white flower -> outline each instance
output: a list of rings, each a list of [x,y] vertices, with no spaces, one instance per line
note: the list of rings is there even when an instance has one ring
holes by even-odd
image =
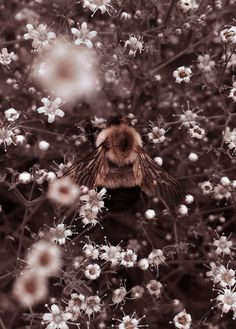
[[[166,257],[164,255],[162,250],[160,249],[153,249],[149,255],[148,258],[149,263],[152,265],[153,265],[157,267],[161,264],[165,263],[165,261]]]
[[[33,48],[38,50],[39,49],[42,47],[46,47],[49,46],[50,42],[56,38],[56,36],[54,32],[48,31],[47,25],[45,24],[40,24],[36,27],[35,28],[32,24],[28,24],[26,25],[27,33],[25,33],[23,37],[27,40],[31,39],[33,40],[32,45]]]
[[[148,284],[146,286],[147,289],[150,294],[156,297],[159,297],[161,293],[162,288],[162,284],[159,281],[155,280],[150,280]]]
[[[215,253],[218,255],[222,254],[225,255],[225,254],[229,255],[231,253],[231,249],[233,245],[233,243],[230,239],[229,241],[226,236],[222,235],[219,239],[215,239],[213,242],[213,246],[217,247],[216,248]]]
[[[85,296],[82,294],[72,293],[71,296],[71,298],[68,303],[68,307],[66,308],[66,312],[67,311],[73,314],[71,318],[72,321],[77,321],[81,314],[81,310],[82,304],[83,304],[85,300]]]
[[[133,267],[137,259],[137,255],[135,254],[133,250],[129,249],[125,250],[127,251],[121,252],[121,265],[122,265],[128,268],[131,267]]]
[[[37,271],[27,270],[23,272],[21,276],[17,278],[13,288],[13,293],[14,295],[17,299],[20,304],[25,307],[29,307],[34,305],[40,302],[46,298],[47,294],[47,283],[44,276],[41,276]]]
[[[4,147],[5,152],[6,151],[6,147],[12,145],[10,144],[14,144],[13,140],[14,134],[14,133],[11,129],[7,129],[3,127],[0,127],[0,147],[2,143]]]
[[[82,219],[82,221],[84,224],[85,225],[89,225],[94,226],[98,223],[97,218],[97,214],[98,213],[94,212],[85,205],[83,205],[80,210],[79,215]]]
[[[220,32],[220,36],[223,42],[236,43],[236,26],[232,26],[229,28],[225,29]]]
[[[135,285],[137,286],[133,286],[131,290],[131,296],[136,299],[138,299],[142,297],[145,291],[144,287],[143,287],[140,285]]]
[[[150,220],[155,218],[156,216],[156,214],[154,210],[153,209],[149,209],[147,210],[146,210],[145,214],[144,214],[146,219]]]
[[[189,10],[196,9],[198,7],[195,0],[179,0],[178,3],[177,2],[179,8],[184,12],[188,12]]]
[[[111,0],[83,0],[84,7],[88,7],[93,13],[93,15],[95,14],[97,10],[100,10],[102,14],[103,14],[108,11],[108,8],[111,7],[110,4]]]
[[[100,305],[101,300],[100,297],[95,295],[96,296],[91,296],[87,297],[83,303],[82,302],[81,308],[89,317],[95,313],[97,313],[101,311],[101,303]]]
[[[93,117],[95,118],[91,119],[91,121],[92,125],[97,128],[103,129],[106,128],[106,121],[107,121],[106,119],[95,116]]]
[[[143,270],[147,270],[149,266],[149,262],[147,258],[143,258],[139,260],[138,263],[138,267]]]
[[[139,51],[141,53],[143,50],[143,40],[142,42],[141,37],[130,36],[128,40],[127,39],[124,46],[127,47],[129,46],[129,55],[134,56],[135,56],[137,51]]]
[[[63,311],[65,310],[60,309],[58,305],[54,304],[52,305],[51,306],[51,311],[49,308],[50,313],[44,313],[43,316],[43,323],[47,324],[47,325],[46,329],[69,329],[69,327],[67,324],[69,319],[70,320],[72,317],[72,313],[68,312]]]
[[[120,246],[104,245],[103,244],[100,248],[101,253],[100,254],[100,259],[111,262],[111,266],[114,267],[118,265],[121,257],[121,250]]]
[[[45,241],[41,241],[37,242],[32,245],[27,257],[28,266],[33,270],[35,270],[39,275],[46,276],[50,276],[56,274],[59,270],[62,264],[61,253],[61,251],[59,247],[54,245],[49,242]]]
[[[86,278],[90,280],[94,280],[98,278],[100,276],[101,270],[100,266],[97,264],[90,264],[86,266],[84,273]]]
[[[154,126],[153,128],[152,126],[152,131],[148,133],[148,137],[151,142],[155,144],[164,142],[166,138],[165,136],[166,130],[162,128],[159,128]]]
[[[79,186],[75,184],[67,177],[63,177],[61,178],[55,179],[50,182],[48,190],[48,198],[59,205],[64,206],[70,206],[76,203],[79,197],[80,189],[79,191]]]
[[[16,56],[14,52],[8,53],[8,49],[7,48],[3,48],[0,53],[0,64],[5,65],[9,65],[14,59],[15,61],[17,57]]]
[[[86,45],[87,48],[93,48],[93,44],[91,40],[96,37],[97,33],[96,31],[89,31],[88,28],[86,21],[81,24],[81,28],[78,29],[74,28],[71,29],[72,34],[76,37],[75,44],[77,46],[82,44]]]
[[[89,258],[93,259],[94,260],[98,259],[99,255],[99,251],[96,246],[90,243],[91,244],[85,244],[83,247],[83,251],[86,257]]]
[[[180,119],[181,123],[182,121],[181,127],[182,125],[188,128],[197,124],[196,119],[198,117],[197,113],[192,110],[186,110],[188,111],[183,111],[183,114],[179,115]]]
[[[124,299],[127,293],[126,289],[123,287],[119,288],[118,288],[113,291],[112,296],[112,301],[114,304],[118,304],[122,302]]]
[[[106,188],[102,188],[98,193],[95,189],[89,190],[88,194],[84,195],[80,197],[80,200],[85,203],[84,205],[85,209],[89,209],[93,212],[97,214],[101,211],[102,208],[104,208],[104,203],[103,199],[106,192]]]
[[[212,192],[213,191],[213,187],[211,182],[209,181],[205,181],[200,183],[199,184],[199,185],[202,190],[203,194],[208,194]]]
[[[198,159],[198,155],[196,153],[192,152],[188,155],[188,159],[193,162],[197,161]]]
[[[43,151],[47,151],[49,149],[50,145],[48,142],[43,140],[44,141],[41,141],[38,143],[39,149]]]
[[[216,199],[217,200],[227,199],[231,198],[231,193],[227,188],[220,184],[218,184],[214,187],[213,191],[215,200]]]
[[[51,241],[54,243],[58,243],[59,245],[63,245],[66,243],[66,239],[70,239],[68,237],[72,236],[73,232],[72,231],[69,227],[65,226],[65,224],[61,223],[54,227],[56,228],[50,228],[49,232],[50,232],[51,237]]]
[[[121,321],[119,320],[121,323],[120,323],[118,328],[121,329],[138,329],[140,327],[139,324],[141,319],[137,319],[132,316],[131,318],[129,315],[127,315],[123,317]]]
[[[159,166],[162,166],[163,164],[163,158],[161,157],[155,157],[154,160]]]
[[[182,66],[178,68],[173,72],[173,77],[175,78],[175,82],[178,83],[184,82],[186,83],[190,82],[190,79],[192,75],[192,72],[190,68],[188,67]]]
[[[229,99],[230,97],[235,103],[236,101],[236,87],[232,87],[234,88],[231,88],[229,95]]]
[[[233,290],[226,288],[224,289],[222,289],[216,299],[217,300],[217,304],[220,308],[221,307],[223,313],[228,313],[231,309],[234,313],[234,317],[235,316],[236,310],[236,292],[233,291]]]
[[[194,198],[191,194],[187,194],[185,197],[185,203],[190,204],[192,204],[194,202]]]
[[[206,55],[199,55],[198,58],[198,65],[197,63],[198,68],[204,72],[209,72],[213,69],[215,65],[215,61],[211,60],[209,54],[204,54]]]
[[[230,287],[234,286],[235,282],[236,284],[235,271],[232,269],[224,268],[226,267],[222,265],[218,268],[218,272],[216,276],[215,276],[213,281],[214,283],[218,283],[223,287],[229,286]]]
[[[228,148],[231,150],[234,150],[236,147],[236,128],[235,128],[231,131],[229,127],[227,127],[225,133],[223,133],[223,137],[226,144],[228,144]],[[0,141],[1,143],[1,139]]]
[[[48,123],[53,123],[55,120],[56,116],[63,117],[65,113],[59,108],[62,104],[63,106],[63,101],[58,97],[53,100],[51,100],[47,98],[44,98],[40,101],[45,105],[43,106],[38,108],[37,111],[39,113],[44,113],[44,115],[48,116]]]
[[[193,127],[189,129],[189,133],[192,138],[203,139],[205,136],[205,130],[198,125],[194,125]]]
[[[190,329],[192,321],[191,315],[186,312],[186,310],[183,310],[176,315],[173,320],[174,322],[175,327],[179,329]]]
[[[20,173],[18,177],[18,179],[19,183],[23,184],[27,184],[31,182],[33,177],[31,176],[33,175],[28,172],[24,171],[25,172]]]
[[[216,279],[215,279],[217,276],[219,272],[219,266],[217,266],[214,262],[210,262],[210,271],[208,271],[206,272],[206,276],[211,278],[211,280],[215,283],[217,283]]]
[[[11,122],[12,122],[18,119],[20,114],[19,114],[18,110],[17,112],[14,108],[9,108],[9,109],[4,111],[4,114],[8,121]]]
[[[179,204],[178,210],[178,214],[182,216],[189,214],[188,213],[188,207],[186,205],[182,204],[180,206]]]

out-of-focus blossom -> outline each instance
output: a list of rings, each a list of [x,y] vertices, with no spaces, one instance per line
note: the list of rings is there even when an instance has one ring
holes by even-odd
[[[105,118],[101,118],[96,116],[93,117],[95,118],[91,119],[91,123],[92,123],[94,127],[101,128],[101,129],[106,128],[106,124],[107,120]]]
[[[198,155],[196,153],[192,152],[188,155],[188,159],[193,162],[197,161],[198,159]]]
[[[125,21],[126,20],[130,19],[132,17],[130,13],[124,12],[122,12],[120,16],[121,19]]]
[[[74,43],[78,46],[82,44],[86,45],[87,48],[93,48],[93,44],[92,39],[94,39],[96,37],[97,33],[96,31],[89,31],[88,27],[87,22],[84,22],[80,25],[82,26],[78,29],[76,28],[72,28],[71,31],[72,33],[75,37],[76,38]]]
[[[39,50],[43,47],[48,47],[53,40],[55,40],[56,36],[54,32],[48,31],[48,28],[46,24],[40,24],[37,26],[33,26],[32,24],[28,24],[26,25],[27,33],[24,34],[24,39],[26,40],[33,39],[32,46],[34,49]]]
[[[118,304],[123,302],[125,297],[127,293],[127,292],[125,288],[126,287],[122,287],[115,289],[112,294],[112,301],[114,304]]]
[[[138,263],[138,267],[143,270],[147,270],[149,266],[149,262],[147,258],[143,258],[139,260]]]
[[[218,255],[222,254],[225,255],[230,255],[232,246],[233,246],[233,242],[225,237],[227,236],[222,235],[219,239],[215,239],[213,242],[213,246],[217,247],[216,248],[215,253]]]
[[[44,276],[38,275],[40,274],[35,271],[29,270],[26,270],[16,280],[13,289],[13,293],[16,298],[21,305],[25,307],[30,307],[40,302],[46,298],[48,290],[47,287],[47,282]]]
[[[29,252],[27,256],[27,261],[28,265],[30,268],[38,273],[38,275],[44,276],[48,276],[55,275],[59,270],[62,264],[61,253],[61,251],[59,247],[49,242],[41,240],[41,241],[34,243],[31,247]]]
[[[7,119],[9,122],[13,122],[18,119],[20,115],[18,111],[17,111],[13,108],[9,108],[9,109],[4,111],[4,114]]]
[[[218,184],[214,187],[213,191],[213,195],[216,200],[228,199],[231,198],[231,193],[227,188],[220,184]]]
[[[235,127],[232,131],[228,126],[223,134],[223,137],[226,144],[228,144],[228,147],[229,149],[234,151],[236,147],[236,129]],[[0,141],[1,143],[1,139]]]
[[[185,197],[185,203],[190,204],[192,204],[194,202],[194,198],[191,194],[187,194]]]
[[[236,43],[236,26],[232,26],[229,28],[227,28],[221,31],[220,34],[221,39],[223,42]]]
[[[175,327],[179,329],[190,329],[191,327],[192,320],[191,315],[186,312],[186,310],[183,310],[176,315],[173,320]]]
[[[47,98],[44,98],[40,101],[45,105],[43,106],[38,108],[37,111],[39,113],[44,113],[44,115],[48,116],[48,123],[53,123],[55,120],[56,116],[63,117],[65,113],[59,108],[59,107],[63,105],[63,101],[58,97],[53,100],[51,100]]]
[[[198,8],[198,6],[195,0],[179,0],[178,3],[177,2],[179,8],[184,12],[189,12],[187,11],[192,10]]]
[[[206,55],[199,55],[197,59],[198,61],[197,65],[200,70],[204,72],[210,72],[215,66],[215,61],[214,61],[210,59],[210,55],[208,54],[204,54]]]
[[[175,78],[175,82],[178,83],[184,82],[186,83],[190,82],[190,79],[192,75],[192,72],[190,68],[185,66],[182,66],[178,68],[173,72],[173,77]]]
[[[0,53],[0,64],[5,65],[9,65],[14,59],[15,61],[17,57],[14,52],[9,53],[7,48],[3,48]]]
[[[93,15],[98,11],[96,10],[100,10],[102,14],[103,14],[108,11],[108,8],[111,7],[110,2],[111,4],[111,0],[83,0],[83,6],[89,8],[93,13]]]
[[[40,141],[38,145],[40,150],[43,151],[47,151],[49,149],[50,145],[49,143],[43,140],[44,141]]]
[[[159,297],[161,293],[162,287],[162,286],[161,282],[160,282],[156,280],[151,280],[147,283],[146,287],[149,293],[154,296],[157,297]]]
[[[8,129],[4,127],[0,127],[0,147],[2,143],[4,147],[5,152],[7,150],[7,146],[11,146],[9,145],[14,144],[13,138],[15,134],[14,133],[11,129]]]
[[[165,136],[166,130],[164,128],[160,128],[153,126],[151,132],[148,133],[148,137],[151,142],[155,144],[161,143],[165,141],[166,137]]]
[[[146,219],[150,219],[148,220],[153,219],[156,217],[156,214],[154,210],[153,209],[149,209],[147,210],[146,210],[145,214],[144,214]]]
[[[51,48],[46,50],[39,55],[36,61],[33,72],[33,77],[42,87],[47,89],[52,95],[57,95],[67,101],[72,101],[88,96],[91,98],[95,97],[98,89],[97,66],[97,58],[93,50],[75,46],[75,45],[63,39],[58,39]]]
[[[138,299],[142,297],[145,291],[144,287],[140,285],[135,285],[137,286],[133,286],[131,290],[131,295],[134,299]]]
[[[64,311],[65,310],[60,309],[58,305],[54,304],[52,304],[50,310],[49,308],[50,313],[44,313],[43,316],[43,324],[47,324],[47,325],[46,329],[69,329],[68,322],[72,317],[72,313]]]
[[[33,19],[38,22],[40,15],[38,14],[33,10],[26,7],[22,9],[16,13],[15,18],[18,21],[22,21],[24,20],[29,21]]]
[[[236,84],[235,82],[233,88],[230,89],[229,98],[231,98],[235,103],[236,101]]]
[[[28,172],[24,171],[25,172],[20,173],[18,177],[18,179],[19,183],[23,184],[27,184],[31,182],[33,178],[32,174]]]
[[[65,177],[64,177],[52,181],[49,185],[48,194],[48,198],[54,202],[62,206],[70,206],[74,204],[75,204],[78,199],[80,191],[78,185],[73,183],[69,178]]]
[[[179,204],[178,210],[178,214],[181,216],[187,215],[188,213],[188,207],[186,205],[182,204],[180,206]]]
[[[141,37],[130,36],[128,40],[127,39],[124,46],[127,47],[125,48],[129,47],[129,55],[134,56],[135,56],[137,51],[139,51],[141,53],[143,50],[143,40],[142,42]]]
[[[59,245],[63,245],[65,244],[67,239],[71,240],[70,239],[69,237],[72,236],[73,233],[71,229],[64,224],[62,223],[54,227],[50,228],[50,230],[49,232],[51,237],[51,241],[54,243],[58,243]]]

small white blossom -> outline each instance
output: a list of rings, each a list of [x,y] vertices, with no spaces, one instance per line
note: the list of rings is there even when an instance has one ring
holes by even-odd
[[[32,176],[29,172],[23,171],[25,172],[20,173],[18,177],[18,179],[19,183],[23,184],[27,184],[31,182],[33,177]]]
[[[82,221],[84,225],[88,225],[95,226],[98,222],[97,217],[97,213],[88,208],[86,205],[83,205],[80,210],[79,215],[82,219]]]
[[[227,127],[225,133],[223,133],[223,137],[226,144],[228,144],[228,147],[229,149],[234,151],[236,147],[236,128],[235,128],[231,131],[229,127]],[[1,143],[1,139],[0,141]]]
[[[200,183],[199,182],[199,187],[200,187],[204,195],[205,194],[209,194],[213,192],[213,186],[211,182],[209,181],[205,181]]]
[[[227,28],[221,31],[220,34],[221,39],[223,42],[236,43],[236,26],[232,26],[229,28]]]
[[[101,270],[100,266],[97,264],[90,264],[86,266],[84,273],[86,278],[90,280],[94,280],[98,278],[100,276]]]
[[[149,255],[148,258],[149,263],[154,266],[158,267],[161,264],[165,263],[165,261],[166,257],[164,255],[162,250],[160,249],[153,249]]]
[[[51,309],[49,309],[50,313],[44,313],[43,316],[43,323],[48,325],[47,326],[46,329],[69,329],[68,322],[72,317],[72,313],[64,311],[65,310],[60,309],[58,305],[54,304],[52,306],[51,304]]]
[[[63,177],[61,178],[55,179],[50,182],[48,190],[48,198],[52,201],[59,205],[67,207],[77,203],[77,199],[78,201],[80,191],[78,185],[74,183],[67,177]]]
[[[208,54],[204,54],[206,55],[199,55],[198,58],[198,63],[197,65],[200,70],[204,72],[209,72],[213,69],[215,65],[215,61],[214,61],[210,59],[210,55]]]
[[[149,262],[147,258],[143,258],[139,260],[138,263],[138,267],[143,270],[147,270],[149,266]]]
[[[205,136],[205,130],[198,125],[194,125],[193,127],[189,129],[189,133],[192,138],[203,139]]]
[[[156,216],[156,214],[154,210],[153,209],[149,209],[147,210],[146,210],[145,214],[144,214],[146,219],[150,220],[155,218]]]
[[[0,127],[0,147],[2,143],[4,147],[5,152],[6,151],[6,147],[12,145],[10,144],[14,144],[13,139],[14,135],[15,135],[13,131],[11,129],[7,129],[3,127]]]
[[[17,111],[13,108],[9,108],[9,109],[4,111],[4,114],[7,119],[9,122],[13,122],[18,119],[20,115],[18,111]]]
[[[54,227],[56,228],[50,228],[51,241],[54,243],[58,243],[59,245],[63,245],[66,243],[66,239],[70,239],[69,237],[73,234],[71,229],[68,227],[64,225],[66,224],[61,223]]]
[[[216,276],[215,276],[213,281],[214,283],[218,283],[223,287],[227,287],[225,286],[232,287],[236,282],[235,273],[236,272],[232,269],[225,268],[225,266],[221,265],[218,270],[218,272]]]
[[[186,310],[183,310],[176,315],[173,320],[174,322],[175,327],[179,329],[190,329],[192,321],[191,315],[186,312]]]
[[[140,285],[135,285],[137,286],[133,286],[131,290],[131,296],[136,299],[138,299],[142,297],[145,291],[144,287],[143,287]]]
[[[121,247],[119,246],[106,245],[102,245],[100,248],[101,253],[100,254],[100,259],[111,262],[111,266],[114,267],[118,265],[121,258]]]
[[[175,78],[175,82],[178,83],[184,82],[186,83],[190,82],[190,79],[192,75],[192,72],[190,68],[188,67],[182,66],[178,68],[173,72],[173,77]]]
[[[137,255],[135,254],[133,250],[129,249],[125,250],[127,251],[121,252],[121,265],[122,265],[128,268],[131,267],[133,267],[137,259]]]
[[[43,106],[38,108],[37,111],[39,113],[44,113],[44,115],[48,116],[48,123],[53,123],[55,120],[56,116],[62,117],[66,114],[59,108],[62,104],[63,106],[63,101],[58,97],[53,100],[51,100],[47,98],[44,98],[40,101],[45,105]]]
[[[31,39],[33,40],[32,45],[33,48],[38,50],[39,49],[42,47],[47,47],[51,44],[49,43],[56,38],[56,36],[54,32],[48,31],[47,25],[45,24],[39,24],[39,25],[35,27],[31,24],[28,24],[26,25],[27,33],[24,34],[24,39],[27,40]]]
[[[80,199],[83,203],[84,201],[84,209],[89,209],[96,214],[98,214],[104,207],[104,202],[103,200],[106,193],[106,189],[104,188],[102,188],[98,193],[95,189],[89,190],[88,194],[81,196]]]
[[[214,187],[213,192],[213,197],[217,200],[219,200],[226,199],[226,200],[231,198],[231,192],[224,186],[220,184],[218,184]]]
[[[89,316],[94,315],[94,313],[97,313],[101,311],[101,301],[100,297],[95,295],[96,296],[91,296],[87,297],[83,303],[82,302],[81,309]]]
[[[148,284],[146,286],[147,289],[150,294],[156,297],[159,297],[161,293],[162,288],[162,284],[159,281],[155,280],[150,280]]]
[[[179,0],[177,4],[178,4],[178,6],[183,12],[187,12],[191,10],[196,9],[198,7],[195,0]]]
[[[128,40],[127,39],[124,46],[127,47],[129,46],[129,55],[131,56],[135,56],[137,51],[139,51],[141,53],[143,50],[143,40],[142,42],[141,37],[130,36]]]
[[[151,142],[155,144],[161,143],[165,141],[166,137],[165,136],[166,130],[164,128],[160,128],[153,126],[152,129],[152,131],[148,133],[148,137]]]
[[[128,329],[128,328],[133,329],[137,329],[141,326],[139,326],[140,321],[142,318],[141,319],[137,319],[132,316],[131,318],[129,315],[127,315],[123,317],[122,320],[118,320],[121,322],[118,327],[118,329]]]
[[[96,10],[100,10],[102,14],[103,14],[108,11],[108,8],[112,6],[110,4],[111,0],[83,0],[84,7],[88,7],[93,13],[93,15],[98,11]]]
[[[194,202],[194,198],[191,194],[187,194],[185,197],[185,202],[188,204],[192,204]]]
[[[94,260],[98,259],[99,255],[99,251],[96,246],[90,243],[88,244],[86,243],[83,247],[83,251],[86,257],[89,258],[90,258]]]
[[[5,65],[9,65],[14,59],[15,61],[17,57],[16,56],[14,52],[9,53],[7,48],[3,48],[0,53],[0,64]]]
[[[236,101],[236,87],[234,87],[230,89],[229,98],[231,98],[235,103]]]
[[[43,140],[44,141],[40,141],[38,145],[40,150],[45,151],[47,151],[49,149],[50,145],[48,142]]]
[[[232,246],[233,246],[233,242],[230,240],[228,240],[226,236],[222,235],[219,239],[215,239],[212,245],[216,247],[215,253],[218,255],[222,254],[225,255],[225,254],[230,255]]]
[[[192,152],[188,155],[188,159],[193,162],[197,161],[198,159],[198,155],[196,153]]]
[[[217,301],[217,305],[221,308],[223,313],[228,313],[231,309],[234,313],[234,318],[236,314],[236,292],[234,292],[234,290],[226,288],[224,289],[222,289],[216,299]]]
[[[68,307],[66,309],[67,312],[72,313],[71,321],[77,321],[81,314],[81,310],[82,304],[83,304],[85,300],[85,296],[82,294],[72,293],[71,296],[71,298],[68,303]]]
[[[154,160],[159,166],[162,166],[163,164],[163,158],[161,157],[155,157]]]
[[[119,288],[118,288],[113,291],[112,296],[112,301],[114,304],[118,304],[124,301],[124,299],[127,293],[126,289],[123,287]]]
[[[71,31],[72,33],[75,37],[76,38],[74,43],[78,46],[79,45],[83,44],[87,46],[86,47],[90,49],[93,48],[93,44],[92,39],[94,39],[96,37],[97,33],[96,31],[90,31],[88,30],[88,26],[86,22],[84,22],[80,25],[82,26],[78,29],[76,28],[72,28]]]

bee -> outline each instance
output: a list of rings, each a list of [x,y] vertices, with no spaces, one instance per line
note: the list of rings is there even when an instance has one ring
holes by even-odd
[[[132,126],[128,122],[125,117],[112,119],[109,123],[108,126],[99,132],[96,139],[96,149],[82,160],[74,163],[64,174],[80,185],[84,185],[90,188],[100,188],[104,187],[108,190],[108,194],[114,199],[114,203],[119,204],[117,208],[131,206],[135,203],[139,202],[141,196],[148,197],[160,196],[165,200],[168,195],[179,190],[179,186],[175,179],[159,166],[145,151],[143,147],[143,142],[140,133]]]

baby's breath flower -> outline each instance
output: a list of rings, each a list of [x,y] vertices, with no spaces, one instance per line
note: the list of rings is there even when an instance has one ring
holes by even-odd
[[[142,297],[145,291],[144,287],[143,287],[140,285],[135,285],[137,286],[133,286],[131,290],[131,295],[134,299],[138,299]]]
[[[53,100],[51,100],[48,98],[44,98],[40,101],[45,105],[43,106],[38,108],[37,111],[39,113],[44,113],[44,115],[48,116],[48,123],[53,123],[55,120],[56,116],[62,117],[66,114],[59,108],[62,104],[63,106],[63,101],[58,97]]]
[[[236,84],[234,87],[230,89],[229,98],[231,98],[235,103],[236,101]]]
[[[165,141],[166,137],[165,135],[166,131],[164,128],[160,128],[158,127],[152,126],[152,128],[151,132],[148,133],[148,137],[151,142],[155,144],[161,143]]]
[[[126,297],[127,292],[125,288],[126,287],[120,287],[122,288],[118,288],[113,291],[112,296],[112,301],[114,304],[118,304],[124,301],[125,295]]]
[[[113,246],[107,243],[107,245],[102,245],[100,248],[100,259],[103,260],[111,262],[111,266],[114,267],[118,265],[121,258],[121,247],[119,246]]]
[[[97,216],[98,214],[90,209],[85,205],[83,205],[80,210],[79,215],[82,219],[82,221],[85,226],[88,225],[94,226],[98,223]]]
[[[90,264],[86,266],[84,273],[86,278],[90,280],[94,280],[98,278],[100,276],[101,270],[100,266],[97,264]]]
[[[175,327],[179,329],[190,329],[192,321],[191,315],[186,312],[186,310],[183,310],[176,315],[173,320],[174,322]]]
[[[215,239],[213,242],[213,246],[217,247],[216,248],[215,253],[218,255],[222,254],[225,255],[230,255],[232,246],[233,246],[233,242],[225,237],[227,236],[222,235],[219,239]]]
[[[78,46],[79,45],[84,44],[88,49],[93,48],[93,44],[92,39],[94,39],[96,37],[97,33],[96,31],[89,31],[88,28],[87,22],[84,22],[80,25],[82,26],[78,29],[76,28],[72,28],[71,31],[72,33],[75,37],[76,38],[74,43]],[[79,27],[79,24],[78,25]]]
[[[96,214],[98,214],[104,207],[104,202],[103,200],[106,193],[106,189],[104,188],[102,188],[98,193],[95,189],[89,190],[87,194],[86,195],[82,195],[80,198],[81,201],[84,202],[84,209],[89,209]]]
[[[220,34],[221,40],[224,42],[232,43],[236,43],[236,26],[232,26],[229,28],[227,28],[221,31]]]
[[[220,266],[219,266],[217,275],[214,277],[213,281],[214,283],[218,283],[223,287],[227,287],[225,286],[231,287],[235,285],[236,281],[235,275],[235,271],[233,269],[229,269],[222,265]]]
[[[68,322],[72,317],[72,313],[62,310],[58,305],[54,304],[52,304],[50,310],[49,308],[50,313],[44,313],[43,316],[43,323],[48,325],[47,326],[46,329],[69,329]]]
[[[2,143],[4,147],[5,152],[6,150],[7,152],[7,146],[11,146],[9,145],[14,144],[13,138],[15,134],[14,133],[11,128],[0,127],[0,147]]]
[[[148,258],[149,264],[157,267],[161,264],[165,263],[165,261],[166,257],[164,255],[162,250],[160,249],[153,249],[149,255]]]
[[[225,132],[223,133],[223,137],[226,144],[228,144],[228,147],[229,149],[234,151],[236,147],[236,128],[235,128],[231,131],[229,127],[227,127]],[[1,139],[0,142],[1,144]]]
[[[178,214],[182,216],[189,214],[188,213],[188,207],[186,205],[182,204],[180,206],[179,204],[178,210]]]
[[[125,250],[127,251],[121,252],[120,256],[121,254],[121,265],[122,265],[128,268],[131,267],[133,267],[137,259],[137,255],[135,254],[133,250],[129,249]]]
[[[59,270],[62,264],[61,255],[61,251],[59,247],[50,243],[51,242],[43,241],[44,240],[37,242],[32,245],[28,254],[27,259],[28,266],[33,270],[37,271],[38,274],[44,276],[50,276],[56,274]]]
[[[6,110],[5,109],[4,114],[5,116],[9,122],[12,122],[18,119],[20,115],[18,111],[17,112],[14,108],[10,108]]]
[[[7,48],[3,48],[0,53],[0,64],[3,65],[9,65],[14,59],[15,61],[17,57],[16,56],[14,52],[9,53]]]
[[[173,77],[175,78],[175,82],[177,83],[181,83],[182,82],[186,83],[190,82],[190,79],[192,75],[192,72],[190,68],[185,66],[182,66],[178,68],[173,72]]]
[[[149,209],[147,210],[146,210],[145,214],[144,214],[146,219],[150,220],[155,218],[156,216],[156,214],[154,210],[153,209]]]
[[[198,159],[198,155],[196,153],[192,152],[188,155],[188,159],[193,162],[197,161]]]
[[[55,33],[50,31],[48,31],[48,28],[46,24],[39,24],[39,25],[35,27],[31,24],[27,24],[26,26],[27,32],[23,36],[25,40],[31,39],[33,40],[32,45],[33,48],[38,50],[42,47],[47,47],[50,45],[51,41],[55,39],[56,37]]]
[[[177,4],[178,4],[178,6],[183,12],[187,12],[191,10],[196,9],[198,7],[195,0],[179,0]]]
[[[124,46],[127,48],[129,45],[129,55],[131,56],[135,56],[137,51],[139,51],[141,53],[143,50],[143,40],[142,42],[141,37],[130,36],[128,40],[127,39]]]
[[[66,239],[71,239],[68,237],[72,236],[73,233],[71,229],[64,224],[62,223],[60,224],[59,224],[53,228],[52,229],[51,227],[49,232],[51,236],[51,241],[54,243],[58,243],[59,245],[63,245],[66,243]]]
[[[138,267],[143,270],[147,270],[149,266],[149,262],[147,258],[143,258],[139,260],[138,263]]]
[[[227,188],[220,184],[218,184],[214,187],[213,192],[213,197],[217,200],[221,200],[225,198],[226,200],[230,198],[231,198],[231,193]]]
[[[228,313],[231,309],[234,313],[234,319],[236,315],[236,292],[231,288],[222,288],[224,289],[220,290],[219,294],[216,299],[217,300],[217,304],[221,309],[223,313]]]
[[[62,177],[64,178],[60,178],[52,180],[49,185],[48,192],[48,198],[52,201],[59,205],[64,206],[70,206],[76,203],[77,199],[78,201],[80,191],[78,185],[74,184],[68,177]]]
[[[31,176],[33,175],[28,172],[24,171],[25,172],[20,173],[18,177],[18,179],[19,183],[23,184],[27,184],[31,182],[33,177]]]
[[[98,10],[100,10],[102,14],[103,14],[108,11],[108,8],[112,6],[110,4],[111,0],[83,0],[84,7],[88,7],[93,13],[92,17],[97,11]]]
[[[155,280],[150,280],[148,284],[146,286],[147,289],[150,294],[156,297],[159,297],[161,293],[162,288],[162,284],[159,281]]]
[[[22,273],[22,275],[17,278],[15,284],[13,288],[13,293],[16,298],[21,305],[25,307],[30,307],[40,302],[46,298],[47,294],[47,283],[45,277],[41,275],[35,270],[35,271],[31,270],[27,270]]]
[[[93,259],[94,260],[98,259],[99,255],[99,249],[98,251],[97,246],[91,243],[86,243],[83,247],[83,251],[86,257],[89,258]]]
[[[139,325],[140,322],[143,317],[139,319],[135,318],[134,315],[130,316],[129,315],[125,315],[122,319],[123,320],[118,320],[120,323],[118,327],[120,329],[129,329],[127,328],[133,329],[137,329],[143,326]]]
[[[194,200],[194,198],[191,194],[187,194],[185,197],[185,203],[190,204],[192,204]]]
[[[82,294],[72,293],[71,296],[71,298],[68,303],[68,308],[67,306],[66,311],[72,313],[71,321],[77,321],[81,314],[81,310],[82,304],[83,304],[85,300],[85,296]]]
[[[205,130],[198,125],[194,125],[193,127],[189,129],[189,133],[192,138],[203,139],[205,136]]]
[[[205,194],[209,194],[213,192],[213,186],[211,182],[209,181],[205,181],[200,183],[199,182],[199,187],[200,187],[204,195]]]
[[[101,300],[99,296],[96,295],[87,297],[86,298],[82,304],[81,307],[85,313],[86,314],[90,317],[92,315],[101,311]]]
[[[49,149],[50,145],[48,142],[43,140],[42,142],[41,140],[38,144],[40,150],[43,151],[47,151]]]

